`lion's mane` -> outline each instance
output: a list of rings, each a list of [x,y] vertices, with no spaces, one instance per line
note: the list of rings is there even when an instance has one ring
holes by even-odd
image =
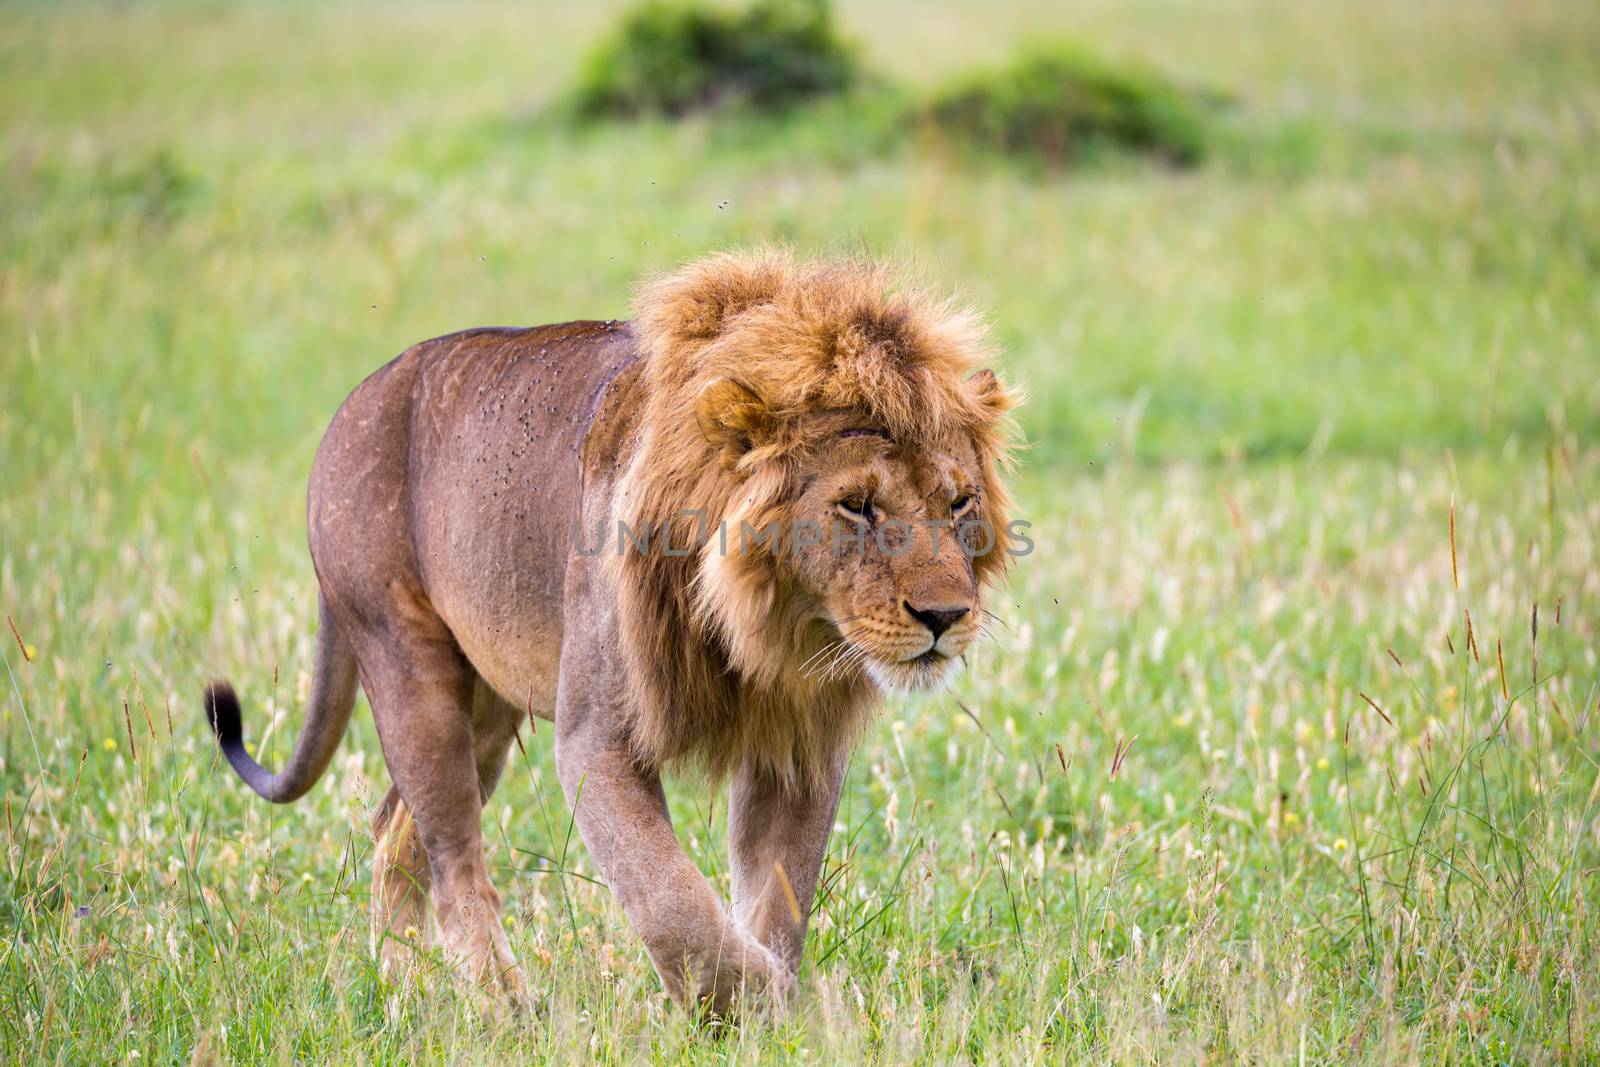
[[[846,409],[864,412],[900,441],[933,443],[957,432],[968,434],[979,458],[982,517],[994,531],[1004,531],[1010,502],[1002,480],[1013,434],[1006,413],[1017,399],[990,373],[975,373],[992,357],[979,317],[908,283],[886,265],[863,259],[801,259],[785,249],[766,248],[705,258],[644,284],[634,305],[645,405],[617,492],[614,517],[636,530],[668,528],[675,552],[690,548],[698,531],[683,515],[695,510],[735,531],[743,520],[756,529],[785,522],[797,457],[814,441],[808,414]],[[876,692],[857,676],[823,683],[799,678],[811,609],[787,584],[770,551],[722,552],[715,538],[698,553],[671,555],[659,538],[647,550],[618,553],[622,650],[636,692],[629,722],[636,755],[647,766],[690,754],[715,777],[731,770],[744,758],[791,784],[817,776],[857,733]],[[699,431],[695,406],[704,387],[719,378],[733,379],[752,389],[765,403],[763,431],[739,453],[723,454]],[[1004,566],[1003,537],[973,561],[978,580],[991,582]]]

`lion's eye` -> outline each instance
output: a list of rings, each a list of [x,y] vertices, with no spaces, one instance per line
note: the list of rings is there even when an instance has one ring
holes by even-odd
[[[853,520],[864,521],[871,521],[875,513],[874,507],[870,498],[848,498],[838,502],[837,507],[841,514]]]
[[[974,501],[974,496],[969,493],[964,493],[957,497],[951,504],[951,511],[952,515],[958,515],[964,512],[970,508]]]

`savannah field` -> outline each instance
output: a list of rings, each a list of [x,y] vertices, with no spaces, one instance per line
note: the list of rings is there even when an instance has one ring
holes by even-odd
[[[298,3],[8,4],[0,8],[0,780],[0,1058],[20,1063],[807,1062],[1594,1062],[1600,1058],[1600,51],[1600,7],[1575,0],[844,3],[837,18],[886,87],[786,113],[575,125],[559,108],[587,47],[615,21],[617,6]],[[484,822],[511,940],[540,993],[530,1016],[488,1012],[434,960],[397,985],[380,974],[367,937],[371,809],[389,784],[364,704],[329,776],[298,805],[276,809],[245,791],[215,754],[198,698],[214,675],[239,685],[253,749],[280,765],[301,722],[313,646],[316,590],[305,542],[304,484],[319,435],[349,389],[410,343],[467,326],[626,316],[633,282],[702,252],[765,240],[896,257],[986,310],[1009,377],[1028,387],[1018,491],[1037,546],[988,605],[1003,619],[951,693],[890,703],[854,758],[816,905],[798,1009],[780,1022],[712,1032],[673,1008],[573,832],[552,768],[548,727],[525,732]],[[1057,36],[1231,97],[1218,151],[1191,171],[1126,161],[1061,173],[958,154],[896,120],[893,101]],[[725,890],[723,793],[685,777],[668,784],[684,847]]]

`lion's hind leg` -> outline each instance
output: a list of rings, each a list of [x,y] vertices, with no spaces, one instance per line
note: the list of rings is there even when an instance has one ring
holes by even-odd
[[[373,817],[373,831],[376,842],[370,917],[373,952],[379,956],[385,973],[392,976],[404,973],[419,952],[436,941],[430,907],[431,867],[414,819],[397,788],[392,785]],[[518,709],[501,700],[480,678],[475,687],[472,711],[473,750],[481,797],[486,801],[496,786],[521,717]]]
[[[373,882],[370,910],[372,945],[386,975],[399,975],[413,960],[414,954],[431,942],[429,909],[430,867],[413,819],[396,788],[392,785],[374,817],[375,852],[373,862]]]
[[[466,980],[520,994],[524,982],[499,919],[499,897],[487,874],[481,823],[483,806],[473,725],[473,697],[478,678],[425,598],[395,589],[395,603],[380,626],[359,629],[352,637],[397,801],[384,826],[375,908],[399,910],[384,918],[385,942],[405,937],[406,929],[394,929],[414,900],[431,899],[434,935],[448,962]],[[426,859],[427,878],[419,876],[418,852]]]

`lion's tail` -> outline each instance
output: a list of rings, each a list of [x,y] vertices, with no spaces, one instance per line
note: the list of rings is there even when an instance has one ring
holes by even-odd
[[[283,772],[271,773],[247,753],[242,737],[240,704],[230,684],[221,680],[208,687],[204,697],[205,711],[223,752],[235,772],[256,793],[274,803],[289,803],[301,797],[318,781],[327,768],[347,728],[354,702],[357,679],[356,658],[347,640],[340,634],[324,599],[319,599],[319,627],[311,697],[306,719],[289,762]]]

